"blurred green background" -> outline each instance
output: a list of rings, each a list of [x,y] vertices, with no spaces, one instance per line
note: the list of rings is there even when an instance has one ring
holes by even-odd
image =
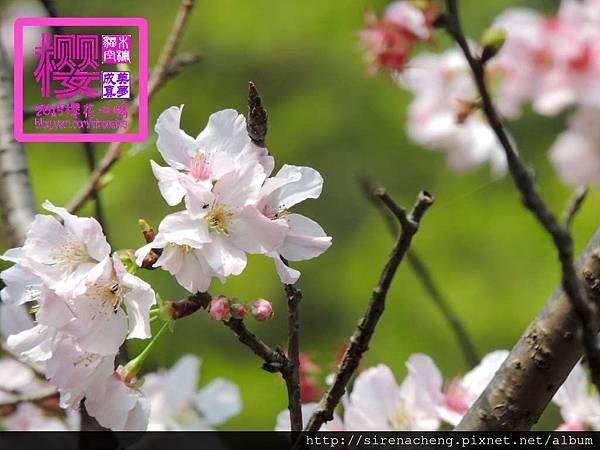
[[[254,79],[269,113],[268,147],[280,164],[310,165],[324,174],[325,186],[320,200],[306,202],[295,209],[317,220],[333,238],[333,246],[320,258],[295,265],[302,271],[301,346],[323,369],[323,378],[333,369],[332,363],[360,317],[392,243],[381,216],[364,198],[355,176],[364,171],[383,183],[401,204],[410,206],[420,188],[435,193],[436,201],[413,244],[474,339],[480,353],[511,347],[559,281],[559,270],[551,242],[534,219],[524,210],[509,178],[493,179],[488,166],[460,175],[447,169],[443,155],[414,146],[405,135],[405,114],[410,95],[397,87],[387,76],[368,77],[356,41],[366,8],[383,9],[382,1],[307,2],[198,0],[179,51],[201,51],[204,59],[164,87],[150,104],[150,129],[159,113],[170,105],[185,104],[182,126],[194,136],[204,127],[209,113],[231,107],[245,112],[247,82]],[[279,377],[260,370],[260,361],[237,341],[225,327],[208,319],[207,314],[197,314],[177,323],[175,334],[162,338],[146,369],[172,365],[185,352],[203,357],[201,385],[216,377],[225,377],[239,384],[245,405],[242,413],[227,423],[225,429],[273,429],[276,414],[286,407],[285,386]],[[413,351],[430,354],[448,379],[468,370],[455,338],[408,266],[402,265],[389,294],[387,307],[362,367],[383,363],[391,367],[400,382],[405,374],[404,362]],[[163,202],[149,167],[150,158],[162,163],[152,131],[146,143],[125,146],[125,155],[112,172],[116,177],[101,193],[108,221],[107,232],[113,249],[134,248],[143,245],[136,221],[141,217],[156,225],[172,209]],[[48,199],[59,205],[66,203],[88,176],[81,144],[26,144],[37,202]],[[269,259],[250,256],[246,272],[222,285],[214,282],[210,292],[234,295],[246,301],[262,297],[273,300],[276,318],[266,323],[247,322],[271,345],[286,344],[286,310],[284,293]],[[564,117],[548,119],[527,112],[521,120],[511,125],[522,155],[534,166],[544,194],[555,210],[562,210],[572,191],[559,180],[547,158],[547,149],[564,125]],[[56,0],[57,9],[65,16],[144,16],[149,22],[150,63],[155,61],[179,4],[161,1],[81,2],[74,0]],[[506,7],[521,6],[553,11],[559,2],[546,0],[485,2],[462,0],[462,9],[467,30],[473,39]],[[597,228],[600,199],[593,190],[573,226],[578,251]],[[166,300],[186,295],[166,272],[141,273]],[[544,430],[558,425],[557,409],[551,407],[538,426]],[[134,355],[142,345],[132,341],[128,347]],[[437,47],[446,48],[449,42],[441,35]]]

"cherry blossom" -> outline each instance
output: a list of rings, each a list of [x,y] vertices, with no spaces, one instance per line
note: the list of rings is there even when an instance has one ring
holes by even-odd
[[[366,53],[369,71],[373,73],[382,69],[403,70],[409,55],[414,45],[420,41],[430,40],[432,35],[432,22],[434,10],[429,4],[418,5],[414,2],[407,0],[397,0],[388,5],[384,11],[381,18],[377,18],[373,12],[369,11],[366,16],[366,28],[360,32],[359,36]]]
[[[477,399],[487,386],[502,363],[508,357],[508,351],[504,350],[497,350],[486,355],[477,366],[463,376],[455,378],[447,384],[444,394],[443,404],[438,410],[440,417],[445,421],[454,426],[458,425],[463,416]]]
[[[228,315],[230,310],[229,301],[225,296],[220,295],[211,299],[211,300],[208,306],[208,312],[211,319],[216,320],[224,320]]]
[[[23,247],[10,249],[1,257],[5,260],[19,264],[41,278],[47,287],[55,291],[60,296],[70,296],[79,287],[83,280],[98,262],[109,256],[110,248],[102,231],[100,224],[94,219],[75,216],[69,213],[63,208],[57,207],[46,201],[42,205],[45,209],[58,215],[63,223],[51,216],[38,214],[31,225]]]
[[[164,111],[157,120],[155,130],[158,134],[157,147],[169,167],[162,167],[151,160],[152,169],[158,182],[161,193],[169,205],[173,206],[181,202],[186,193],[186,187],[191,185],[209,191],[212,187],[212,183],[230,171],[245,165],[253,163],[261,165],[265,173],[269,174],[273,170],[274,162],[266,149],[254,145],[247,134],[245,117],[234,110],[228,109],[212,114],[205,129],[194,139],[183,131],[180,127],[182,108],[173,106]],[[188,184],[183,184],[184,179]]]
[[[288,212],[288,209],[302,201],[310,198],[315,199],[320,196],[323,184],[323,179],[317,171],[311,168],[288,165],[286,163],[275,176],[267,179],[261,189],[256,205],[259,211],[266,217],[273,220],[283,219],[288,224],[288,231],[282,243],[276,250],[267,254],[274,260],[278,275],[283,283],[290,284],[295,283],[300,276],[300,272],[287,266],[283,261],[282,257],[289,261],[300,261],[310,259],[320,255],[331,245],[331,239],[318,223],[302,215]]]
[[[412,59],[404,72],[396,76],[398,83],[403,87],[414,93],[415,97],[408,108],[407,132],[410,138],[417,143],[431,149],[442,151],[446,154],[448,165],[454,170],[462,171],[471,169],[485,162],[490,162],[495,172],[502,173],[506,167],[506,161],[503,150],[494,133],[488,124],[482,112],[478,110],[476,89],[467,63],[460,49],[454,48],[440,54],[422,53]]]
[[[188,430],[205,431],[222,424],[241,411],[241,400],[238,387],[229,381],[219,378],[212,381],[201,389],[197,390],[200,359],[192,355],[183,355],[171,369],[149,374],[144,377],[145,381],[141,389],[151,403],[151,409],[148,430],[153,431],[173,431]]]
[[[596,392],[592,392],[581,362],[579,362],[573,369],[563,384],[556,393],[552,401],[559,406],[561,415],[564,421],[557,429],[557,431],[583,431],[587,429],[591,429],[596,431],[600,430],[600,398]]]
[[[581,108],[569,119],[569,127],[559,135],[550,149],[549,155],[552,162],[562,179],[571,184],[576,185],[590,183],[600,186],[600,130],[597,123],[600,118],[600,110]]]
[[[91,271],[85,281],[84,289],[75,297],[67,300],[68,306],[77,319],[72,321],[66,326],[69,334],[77,337],[79,345],[87,351],[104,355],[115,354],[126,338],[134,338],[145,339],[151,337],[149,310],[156,302],[155,294],[150,285],[139,278],[127,272],[117,254],[106,258]]]
[[[440,421],[437,410],[443,401],[441,390],[442,384],[442,376],[430,357],[422,354],[413,354],[406,363],[408,374],[400,386],[396,382],[395,378],[389,367],[381,364],[366,370],[357,376],[352,390],[344,402],[344,425],[347,430],[411,431],[433,431],[439,429]]]
[[[252,316],[258,321],[264,321],[273,317],[273,310],[271,302],[263,299],[259,299],[252,304],[251,311]]]

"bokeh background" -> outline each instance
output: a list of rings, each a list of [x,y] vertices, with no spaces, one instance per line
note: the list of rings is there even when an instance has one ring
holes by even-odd
[[[150,129],[159,113],[170,105],[185,104],[182,125],[193,136],[204,127],[209,113],[229,107],[245,112],[247,81],[255,80],[269,113],[268,145],[278,164],[310,165],[320,171],[326,181],[321,199],[302,203],[296,210],[317,220],[333,238],[333,246],[320,258],[294,265],[302,271],[301,346],[322,368],[322,378],[332,371],[335,358],[356,325],[391,246],[391,238],[379,213],[367,202],[357,182],[357,175],[366,172],[384,184],[400,204],[410,206],[420,188],[435,193],[436,201],[413,244],[433,274],[434,279],[471,334],[481,355],[496,349],[510,348],[557,284],[559,271],[551,241],[522,206],[509,178],[494,178],[487,166],[461,175],[447,169],[443,155],[417,147],[406,138],[405,127],[406,107],[411,98],[387,76],[368,77],[356,42],[366,8],[383,9],[383,1],[299,2],[224,0],[198,0],[179,50],[201,52],[204,59],[164,87],[150,103]],[[234,338],[230,331],[201,313],[178,322],[174,334],[162,338],[146,369],[172,365],[183,353],[195,353],[203,358],[200,386],[217,377],[225,377],[239,384],[244,404],[243,412],[226,424],[225,429],[273,429],[276,414],[286,407],[285,386],[279,377],[260,370],[260,361]],[[361,367],[382,363],[390,366],[400,382],[406,373],[404,362],[412,352],[430,354],[448,379],[468,370],[455,337],[406,263],[400,269],[388,297],[387,308]],[[142,216],[155,226],[171,209],[162,200],[149,166],[150,158],[162,162],[155,146],[155,135],[152,131],[146,143],[125,145],[125,155],[113,169],[114,179],[101,193],[107,219],[107,234],[114,249],[135,248],[143,244],[136,221]],[[64,205],[88,176],[81,144],[35,143],[26,146],[36,198]],[[547,149],[564,125],[564,117],[544,118],[529,112],[510,126],[524,158],[533,165],[544,194],[555,210],[562,210],[573,189],[560,182],[547,158]],[[246,272],[222,285],[215,281],[210,290],[249,300],[263,297],[274,301],[275,319],[265,323],[248,322],[270,345],[286,344],[286,310],[284,293],[269,259],[250,256]],[[154,63],[178,8],[178,2],[157,1],[83,2],[72,0],[56,0],[57,9],[66,16],[144,16],[149,22],[150,63]],[[462,0],[462,9],[467,32],[475,40],[498,13],[507,7],[520,6],[553,12],[559,1]],[[574,225],[577,250],[581,249],[598,226],[600,197],[592,191]],[[186,295],[166,272],[141,273],[166,300]],[[551,406],[537,427],[548,430],[558,423],[557,408]],[[142,343],[129,342],[129,350],[135,355]],[[450,43],[441,35],[436,46],[441,50]],[[106,148],[97,144],[99,155]],[[92,214],[90,205],[82,212]],[[0,9],[9,3],[1,0]]]

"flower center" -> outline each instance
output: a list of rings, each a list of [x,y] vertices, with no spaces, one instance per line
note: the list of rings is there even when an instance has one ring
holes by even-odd
[[[227,226],[232,215],[225,207],[224,205],[215,202],[209,212],[205,217],[205,219],[208,223],[209,229],[214,230],[228,237],[229,237],[229,233],[227,229]]]
[[[103,310],[111,310],[116,314],[123,302],[123,296],[124,294],[123,289],[119,283],[114,281],[105,285],[93,287],[91,297],[97,301]]]
[[[193,157],[191,167],[191,174],[195,179],[200,180],[208,180],[210,177],[210,167],[203,154],[199,152]]]
[[[413,429],[413,425],[412,416],[406,404],[402,399],[400,401],[396,409],[390,419],[390,423],[393,430],[398,431],[410,431]]]
[[[60,246],[57,254],[53,256],[54,261],[58,263],[79,264],[87,262],[93,262],[93,259],[89,256],[83,243],[74,239],[69,239]]]

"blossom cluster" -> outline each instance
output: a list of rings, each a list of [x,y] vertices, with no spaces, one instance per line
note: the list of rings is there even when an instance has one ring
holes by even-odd
[[[184,201],[185,209],[168,215],[162,220],[154,240],[136,252],[137,262],[141,266],[151,250],[159,250],[160,256],[154,264],[172,274],[180,285],[192,293],[207,291],[214,277],[223,282],[230,276],[242,274],[247,262],[247,254],[264,254],[272,259],[282,282],[289,284],[297,280],[301,273],[289,267],[286,262],[306,260],[322,254],[331,244],[331,239],[316,222],[302,215],[289,212],[289,208],[308,198],[317,198],[321,193],[323,182],[321,175],[313,168],[285,165],[273,176],[274,159],[265,148],[255,145],[248,136],[244,116],[231,109],[220,111],[211,115],[205,129],[194,139],[180,128],[181,107],[170,107],[159,116],[155,128],[158,135],[157,147],[168,166],[163,167],[151,160],[151,165],[161,193],[167,203],[172,207]]]
[[[151,337],[149,308],[156,302],[155,293],[147,283],[127,271],[117,254],[113,254],[99,223],[94,219],[74,216],[64,209],[45,201],[44,208],[57,216],[37,214],[31,225],[23,246],[8,250],[1,258],[15,264],[0,274],[6,286],[1,294],[4,303],[13,308],[27,305],[34,312],[35,322],[32,326],[8,337],[6,346],[25,362],[40,366],[48,380],[60,392],[60,407],[70,409],[77,409],[83,400],[89,414],[97,419],[102,426],[116,430],[131,429],[145,429],[149,412],[149,403],[135,387],[125,382],[115,369],[115,358],[125,339],[136,338],[145,339]]]
[[[485,64],[486,77],[499,113],[508,120],[519,118],[524,105],[530,104],[535,112],[551,117],[568,110],[570,114],[567,129],[560,134],[549,151],[550,158],[562,179],[571,184],[592,183],[600,187],[600,133],[596,125],[600,115],[600,2],[596,0],[562,0],[558,12],[549,16],[524,8],[508,8],[493,21],[489,30],[498,32],[497,54]],[[422,146],[444,152],[452,169],[467,170],[488,161],[497,172],[502,172],[506,165],[503,151],[480,110],[479,96],[466,60],[459,48],[452,48],[441,53],[420,53],[401,66],[385,65],[379,66],[390,69],[400,86],[414,93],[415,97],[408,109],[407,131],[410,138]],[[399,0],[389,5],[383,17],[391,10],[408,8],[415,3],[408,0]],[[484,54],[484,43],[468,42],[474,55]],[[414,25],[414,20],[404,14],[402,18],[405,27]],[[377,55],[378,50],[371,46],[371,55]],[[367,20],[366,33],[371,27],[371,21]]]
[[[464,415],[482,393],[509,354],[507,350],[497,350],[486,355],[477,366],[463,376],[452,378],[445,383],[441,372],[429,356],[422,354],[411,354],[406,363],[407,375],[399,386],[390,367],[382,364],[366,369],[357,376],[350,393],[342,398],[343,416],[336,415],[322,427],[322,431],[357,431],[361,430],[384,431],[438,431],[443,423],[453,427],[458,425]],[[552,400],[559,408],[564,422],[556,429],[560,431],[583,431],[589,429],[600,430],[600,395],[590,392],[588,381],[581,363],[578,363]],[[290,430],[289,413],[286,409],[277,416],[275,428],[278,432]],[[303,421],[307,421],[318,404],[309,402],[304,404],[302,409]]]

